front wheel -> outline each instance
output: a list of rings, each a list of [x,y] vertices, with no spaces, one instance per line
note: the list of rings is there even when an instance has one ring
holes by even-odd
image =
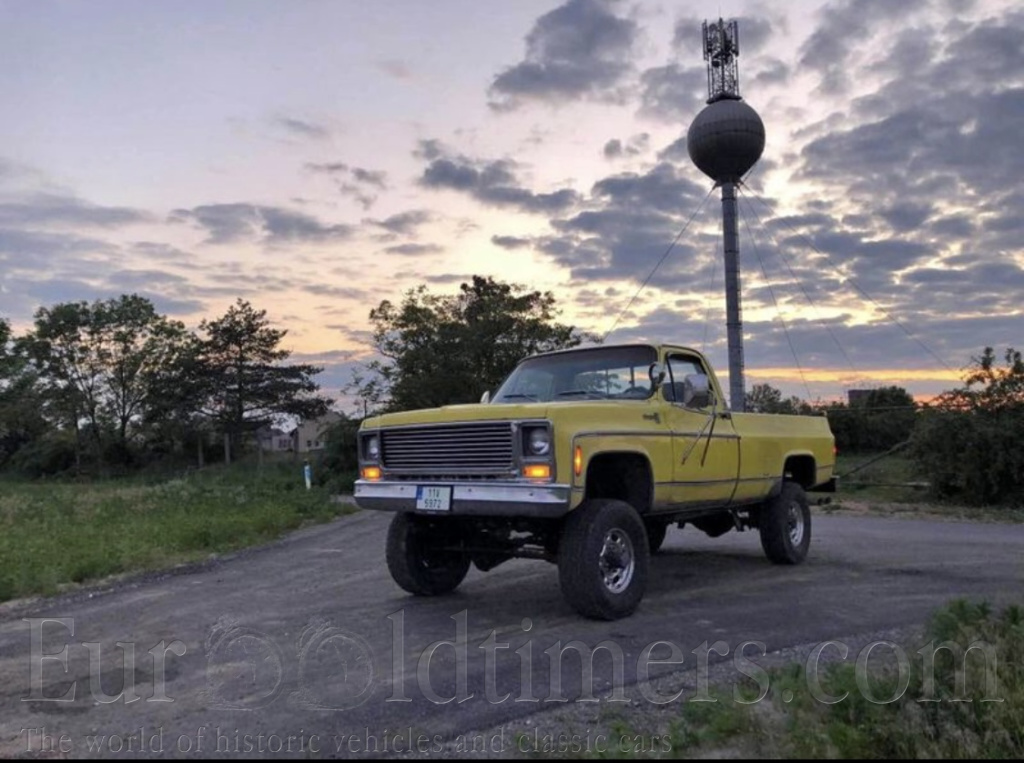
[[[630,615],[640,603],[646,588],[649,559],[649,543],[643,521],[632,506],[622,501],[611,499],[595,499],[584,503],[571,512],[565,522],[558,552],[559,578],[564,597],[580,614],[594,619],[613,620]]]
[[[426,596],[445,594],[457,588],[468,572],[470,561],[468,555],[450,548],[458,543],[458,536],[447,523],[405,513],[398,513],[393,518],[389,527],[386,546],[386,557],[388,569],[396,583],[404,590],[415,595]]]
[[[760,511],[759,527],[762,546],[769,560],[776,564],[798,564],[806,558],[811,540],[811,518],[806,494],[799,484],[785,481],[779,494],[765,503]]]

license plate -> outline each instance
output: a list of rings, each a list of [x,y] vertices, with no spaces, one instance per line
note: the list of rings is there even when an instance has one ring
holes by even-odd
[[[428,486],[418,486],[416,496],[416,509],[430,511],[450,511],[452,487]]]

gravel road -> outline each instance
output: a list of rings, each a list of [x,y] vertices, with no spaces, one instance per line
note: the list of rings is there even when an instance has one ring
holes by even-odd
[[[671,530],[663,552],[653,558],[648,594],[634,617],[611,623],[582,620],[561,598],[555,566],[533,561],[512,561],[487,574],[473,570],[455,595],[431,599],[409,598],[393,584],[383,563],[387,514],[363,512],[293,534],[281,542],[168,574],[152,575],[0,609],[0,755],[57,757],[244,756],[347,757],[414,750],[436,752],[470,730],[541,724],[554,710],[584,706],[597,715],[626,695],[637,703],[637,670],[663,683],[699,664],[700,644],[723,641],[731,656],[710,653],[708,663],[720,675],[744,641],[762,642],[769,654],[840,637],[911,628],[952,597],[984,597],[996,605],[1018,600],[1024,579],[1024,526],[816,515],[810,558],[799,567],[777,567],[766,562],[755,533],[731,533],[713,541],[691,528]]]

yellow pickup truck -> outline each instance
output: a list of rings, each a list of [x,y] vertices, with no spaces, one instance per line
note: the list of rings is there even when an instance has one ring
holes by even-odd
[[[481,403],[389,414],[365,419],[359,434],[360,477],[354,488],[359,507],[395,512],[387,535],[386,556],[390,574],[401,588],[415,595],[439,595],[456,589],[472,564],[486,571],[513,557],[536,558],[558,563],[561,589],[568,603],[585,616],[611,620],[632,614],[645,593],[650,555],[659,549],[670,525],[691,525],[714,537],[733,529],[757,528],[767,558],[777,564],[797,564],[806,557],[812,533],[806,491],[834,489],[834,439],[825,417],[734,413],[726,409],[719,383],[702,353],[682,346],[629,344],[591,347],[534,355],[522,361],[493,395],[485,393]]]

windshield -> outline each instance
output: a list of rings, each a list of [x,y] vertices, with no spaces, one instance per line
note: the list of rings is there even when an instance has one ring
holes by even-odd
[[[655,348],[648,346],[628,346],[582,350],[537,357],[525,360],[511,373],[492,399],[493,403],[566,401],[588,399],[624,399],[643,400],[651,397],[652,389],[649,373],[650,365],[658,360]]]

